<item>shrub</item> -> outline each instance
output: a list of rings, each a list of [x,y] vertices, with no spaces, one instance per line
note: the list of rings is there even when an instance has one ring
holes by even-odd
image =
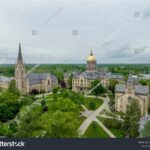
[[[121,122],[118,121],[114,119],[105,119],[104,121],[104,125],[109,128],[120,128],[121,126]]]

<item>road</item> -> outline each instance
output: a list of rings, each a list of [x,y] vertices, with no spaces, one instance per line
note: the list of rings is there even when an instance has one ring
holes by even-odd
[[[87,117],[83,123],[82,123],[78,129],[79,135],[83,135],[89,126],[96,118],[99,114],[101,112],[105,109],[109,107],[108,106],[109,99],[107,96],[106,98],[102,97],[97,97],[103,99],[103,104],[101,106],[88,116],[88,119]]]

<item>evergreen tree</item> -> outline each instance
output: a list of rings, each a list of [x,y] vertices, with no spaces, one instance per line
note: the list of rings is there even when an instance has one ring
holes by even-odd
[[[48,108],[46,104],[46,100],[44,96],[43,94],[41,102],[42,110],[44,112],[48,111]]]
[[[8,93],[13,93],[15,95],[20,95],[19,89],[18,91],[16,84],[16,82],[13,78],[13,81],[12,79],[7,90]]]
[[[72,83],[73,75],[72,73],[69,77],[67,84],[69,89],[72,89]]]
[[[98,85],[101,82],[99,80],[95,80],[95,81],[91,82],[91,89],[94,89],[92,90],[92,94],[95,95],[97,97],[99,95],[106,93],[106,89],[103,86],[102,84]],[[98,85],[98,86],[97,85]]]
[[[150,138],[150,121],[148,121],[144,126],[144,128],[141,133],[141,136],[144,138]]]
[[[139,125],[140,113],[140,107],[139,103],[137,99],[129,98],[129,105],[127,105],[127,109],[123,125],[124,134],[127,136],[131,137],[132,138],[138,137],[139,135],[138,131]]]

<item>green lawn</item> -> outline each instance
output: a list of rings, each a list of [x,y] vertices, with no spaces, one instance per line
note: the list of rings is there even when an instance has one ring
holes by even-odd
[[[98,122],[92,122],[91,124],[85,133],[83,137],[84,138],[109,138],[109,134],[108,136],[107,133],[96,123]]]
[[[53,98],[53,94],[50,94],[45,97],[48,99]]]
[[[117,138],[119,138],[123,137],[123,132],[121,128],[109,127],[108,128],[105,124],[106,119],[107,120],[110,121],[108,120],[112,120],[114,119],[110,119],[101,117],[96,117],[111,131]],[[116,119],[115,121],[117,121]],[[119,122],[119,121],[118,120],[118,122]]]
[[[96,109],[103,104],[103,101],[101,99],[95,98],[84,98],[84,100],[82,102],[83,106],[84,104],[86,108],[90,110],[95,110]],[[52,94],[49,95],[48,96],[47,94],[46,99],[48,99],[47,103],[50,103],[50,99],[54,99],[54,95]],[[57,96],[59,97],[58,94]]]
[[[123,131],[119,129],[112,128],[108,129],[118,138],[123,138]]]
[[[125,116],[125,113],[121,112],[114,111],[116,112],[112,112],[116,115]]]
[[[83,106],[84,104],[86,108],[90,110],[95,110],[96,109],[103,104],[103,101],[101,99],[95,98],[85,98],[83,102],[82,101]]]

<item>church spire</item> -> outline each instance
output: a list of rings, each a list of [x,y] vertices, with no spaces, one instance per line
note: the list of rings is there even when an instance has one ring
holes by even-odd
[[[21,43],[19,43],[19,49],[18,54],[17,63],[22,64],[23,64],[23,61],[21,49]]]

